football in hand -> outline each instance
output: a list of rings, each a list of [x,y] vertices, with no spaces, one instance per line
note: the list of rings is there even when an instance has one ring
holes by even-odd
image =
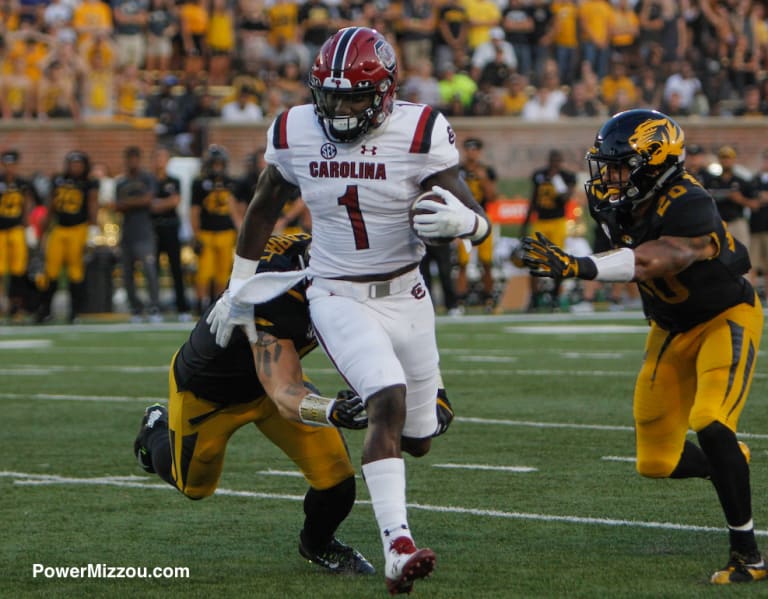
[[[415,234],[427,245],[443,245],[451,243],[454,237],[425,237],[418,234],[414,227],[414,217],[418,214],[433,214],[434,211],[418,206],[420,200],[428,200],[443,204],[447,203],[442,197],[436,193],[431,191],[426,191],[417,197],[412,204],[409,213],[409,219],[410,225]]]

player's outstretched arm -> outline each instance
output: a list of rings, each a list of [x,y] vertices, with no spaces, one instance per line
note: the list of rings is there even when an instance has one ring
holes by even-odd
[[[338,398],[327,398],[310,392],[304,384],[303,375],[299,356],[291,340],[277,338],[263,331],[257,331],[256,341],[251,344],[257,375],[268,396],[273,400],[283,418],[297,422],[318,426],[334,426],[355,429],[361,429],[367,427],[367,416],[364,403],[360,397],[353,394],[339,392]]]
[[[708,235],[703,235],[696,237],[676,237],[664,236],[656,240],[646,242],[635,248],[635,273],[634,280],[643,281],[677,274],[687,268],[695,262],[710,259],[716,255],[717,247],[712,236]]]
[[[695,262],[712,258],[716,255],[717,247],[713,237],[709,235],[688,238],[664,236],[656,240],[645,242],[634,249],[626,248],[617,248],[609,251],[582,257],[571,256],[540,233],[533,237],[527,237],[522,240],[523,262],[534,276],[549,277],[559,279],[570,278],[593,279],[612,282],[642,281],[677,274]]]

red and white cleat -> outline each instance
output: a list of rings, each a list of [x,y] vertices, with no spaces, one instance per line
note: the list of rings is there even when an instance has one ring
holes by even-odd
[[[429,548],[417,549],[410,537],[402,536],[391,542],[386,558],[386,569],[385,567],[387,589],[391,595],[407,593],[412,592],[414,581],[428,577],[434,569],[436,561],[435,553]]]

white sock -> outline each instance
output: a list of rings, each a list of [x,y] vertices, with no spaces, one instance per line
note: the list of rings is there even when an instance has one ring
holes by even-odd
[[[387,458],[362,465],[363,475],[370,494],[375,516],[381,532],[381,537],[385,553],[389,550],[390,543],[395,539],[402,536],[411,537],[407,522],[405,491],[406,484],[404,460],[400,458]]]

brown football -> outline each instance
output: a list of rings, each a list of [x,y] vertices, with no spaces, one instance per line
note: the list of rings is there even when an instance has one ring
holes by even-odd
[[[413,227],[414,223],[413,219],[416,214],[430,214],[434,211],[422,208],[417,208],[417,203],[422,200],[430,200],[442,204],[446,203],[444,199],[439,195],[431,191],[426,191],[418,196],[413,202],[409,211],[409,219],[410,225],[415,234],[427,245],[443,245],[451,243],[454,237],[423,237],[417,233]]]

